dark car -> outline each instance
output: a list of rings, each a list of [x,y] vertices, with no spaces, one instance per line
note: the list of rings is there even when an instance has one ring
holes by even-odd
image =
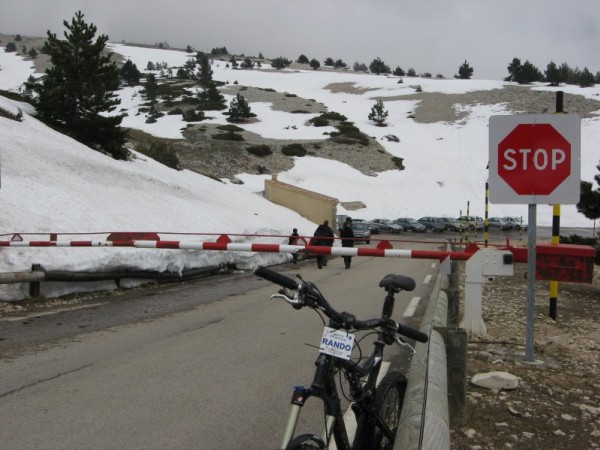
[[[426,232],[426,227],[413,218],[398,218],[393,222],[402,226],[405,231],[418,232]]]
[[[446,227],[445,222],[441,218],[437,217],[426,216],[419,219],[418,218],[418,222],[422,224],[429,230],[436,232],[441,232],[445,231]]]
[[[355,243],[361,242],[365,242],[366,244],[370,244],[371,234],[371,230],[366,222],[353,222],[351,227],[354,233]]]

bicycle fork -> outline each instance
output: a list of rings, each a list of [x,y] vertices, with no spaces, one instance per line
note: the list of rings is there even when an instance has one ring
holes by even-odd
[[[291,406],[280,447],[281,450],[285,450],[294,436],[300,413],[307,399],[312,396],[317,396],[328,402],[311,389],[300,385],[294,387],[294,389],[291,401]],[[327,447],[329,444],[333,435],[333,429],[335,422],[335,414],[330,409],[332,408],[326,408],[325,421],[321,436],[312,435],[313,440]]]

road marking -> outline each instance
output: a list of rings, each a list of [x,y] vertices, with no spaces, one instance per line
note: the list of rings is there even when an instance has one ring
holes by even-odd
[[[352,445],[355,436],[357,424],[355,415],[351,408],[351,404],[344,415],[344,421],[346,428],[347,433],[350,444]],[[391,363],[383,361],[381,364],[381,368],[378,377],[377,383],[379,383],[388,370]],[[330,443],[328,448],[331,450],[338,450],[332,435],[332,442]]]
[[[106,303],[94,303],[96,304],[85,305],[75,306],[77,307],[62,308],[50,311],[43,312],[31,314],[27,316],[9,317],[4,318],[0,318],[0,321],[7,321],[9,322],[27,320],[39,317],[52,315],[57,314],[63,312],[83,309],[95,307],[105,304]]]
[[[425,278],[423,282],[423,284],[429,284],[432,278],[432,275],[430,274],[428,274]]]
[[[403,317],[412,317],[414,314],[421,298],[422,297],[413,297],[409,303],[409,304],[403,314]]]
[[[437,264],[437,262],[436,264],[435,262],[431,264],[431,268],[434,269],[436,268]]]

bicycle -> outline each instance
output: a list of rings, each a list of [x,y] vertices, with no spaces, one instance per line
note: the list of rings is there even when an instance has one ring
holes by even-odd
[[[378,385],[377,380],[381,367],[384,346],[395,343],[410,346],[401,336],[427,343],[428,336],[421,332],[397,323],[391,319],[395,300],[395,294],[401,291],[411,291],[416,287],[413,278],[391,274],[386,276],[378,283],[386,292],[381,318],[359,320],[350,312],[338,312],[327,301],[314,283],[304,280],[298,275],[298,281],[259,265],[255,270],[255,274],[282,287],[280,291],[270,297],[282,299],[297,309],[308,307],[318,311],[325,325],[324,314],[329,320],[322,337],[314,376],[310,387],[295,386],[291,401],[291,406],[279,450],[327,449],[334,438],[338,450],[392,450],[407,383],[406,378],[398,372],[387,373]],[[317,397],[323,402],[325,419],[322,434],[303,434],[294,437],[302,408],[309,397]],[[354,440],[350,443],[345,424],[336,382],[336,375],[343,375],[348,383],[350,398],[357,425]],[[354,331],[368,330],[377,334],[372,353],[360,365],[360,360],[352,361],[351,353],[355,343]]]

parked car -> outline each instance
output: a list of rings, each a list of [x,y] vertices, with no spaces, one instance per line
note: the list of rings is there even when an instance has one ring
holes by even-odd
[[[375,219],[371,222],[377,225],[381,233],[400,233],[405,229],[401,225],[393,223],[390,219]]]
[[[364,222],[353,222],[351,227],[354,233],[355,243],[364,242],[369,245],[371,236],[371,230],[368,225]]]
[[[477,230],[483,230],[484,224],[483,218],[476,216],[461,216],[455,220],[462,223],[466,226],[465,227],[472,231]]]
[[[503,218],[497,217],[491,217],[489,218],[488,219],[488,227],[491,229],[509,230],[513,228],[513,225],[509,222],[505,221]]]
[[[444,217],[440,217],[440,218],[445,224],[446,230],[455,231],[460,231],[465,229],[466,227],[467,226],[463,223],[456,220],[456,219]]]
[[[405,231],[418,232],[426,232],[426,227],[413,218],[398,218],[393,222],[402,226]]]
[[[445,222],[441,218],[437,217],[426,216],[419,219],[418,218],[418,222],[422,224],[429,230],[436,232],[441,232],[445,231],[446,227]]]
[[[518,230],[528,230],[528,224],[520,217],[504,217],[503,219],[508,222],[513,224],[513,228],[517,229]]]

